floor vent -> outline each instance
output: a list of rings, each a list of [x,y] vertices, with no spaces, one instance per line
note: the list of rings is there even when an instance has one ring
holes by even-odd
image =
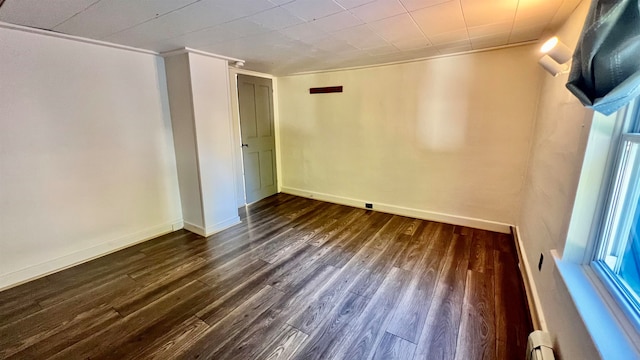
[[[537,330],[533,332],[529,335],[527,346],[527,360],[556,360],[553,352],[552,343],[549,334],[546,332]]]

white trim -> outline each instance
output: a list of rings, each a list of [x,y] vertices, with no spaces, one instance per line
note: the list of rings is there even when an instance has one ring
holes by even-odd
[[[537,40],[523,42],[493,47],[454,53],[430,56],[426,57],[409,59],[378,64],[374,64],[341,68],[320,70],[316,70],[300,72],[283,75],[281,76],[290,76],[314,74],[326,73],[331,72],[346,71],[364,69],[395,65],[415,62],[427,60],[445,58],[464,55],[497,50],[534,44],[538,44],[539,40]]]
[[[12,24],[4,22],[0,22],[0,28],[2,28],[20,31],[46,36],[81,42],[96,45],[114,48],[124,50],[147,54],[158,56],[160,53],[153,51],[117,44],[103,41],[85,38],[47,30]]]
[[[181,48],[165,52],[159,53],[160,56],[164,57],[168,57],[187,53],[191,53],[224,60],[232,62],[244,62],[244,60],[217,54],[207,52],[187,47],[183,47],[185,48]]]
[[[204,228],[198,225],[193,224],[186,221],[184,221],[184,229],[201,236],[206,236],[205,234],[206,232]]]
[[[238,195],[238,183],[239,179],[237,178],[238,172],[236,140],[235,135],[236,134],[235,123],[233,100],[233,92],[231,89],[231,83],[230,78],[228,70],[225,75],[226,86],[228,93],[227,99],[228,121],[230,131],[228,133],[230,144],[233,148],[232,153],[232,169],[234,181],[234,189],[233,193],[234,199],[234,203],[238,206],[240,200]],[[240,179],[243,184],[244,186],[244,179]]]
[[[542,309],[541,302],[534,279],[533,278],[531,269],[520,234],[519,227],[514,227],[514,232],[516,247],[519,259],[519,267],[525,288],[526,295],[533,324],[534,329],[542,330],[548,332],[548,327]]]
[[[238,197],[238,206],[248,205],[246,202],[246,195],[244,173],[244,166],[242,157],[241,138],[241,130],[239,110],[239,98],[237,84],[237,75],[245,75],[268,79],[272,80],[272,100],[274,128],[275,148],[276,174],[276,191],[281,193],[281,187],[282,171],[281,167],[280,132],[279,114],[278,91],[278,78],[269,74],[229,66],[230,79],[232,76],[234,86],[230,86],[231,92],[231,105],[235,137],[234,145],[235,149],[235,162],[241,164],[242,172],[242,197]]]
[[[210,236],[216,233],[221,231],[238,224],[241,222],[240,217],[236,215],[228,219],[219,222],[211,226],[207,226],[206,229],[206,236]]]
[[[229,66],[229,71],[233,73],[246,75],[263,78],[272,79],[272,80],[277,78],[276,77],[270,74],[239,68],[233,66]]]
[[[636,351],[640,354],[640,330],[636,327],[638,323],[638,315],[633,308],[629,304],[625,303],[620,298],[622,291],[609,281],[604,273],[604,265],[591,263],[589,266],[583,264],[582,269],[591,282],[592,286],[596,289],[601,299],[608,307],[615,318],[617,323],[635,346]]]
[[[237,84],[237,75],[241,74],[261,78],[272,80],[272,102],[274,119],[276,162],[276,176],[277,190],[279,193],[280,175],[279,160],[278,125],[277,118],[278,114],[277,107],[277,102],[276,77],[269,74],[228,66],[229,76],[230,100],[233,136],[232,141],[234,149],[234,165],[236,168],[234,172],[236,180],[236,190],[237,206],[242,207],[246,205],[246,194],[244,174],[244,166],[242,148],[241,129],[239,109],[239,98]]]
[[[602,288],[596,275],[589,265],[581,265],[561,260],[556,251],[552,249],[552,253],[556,267],[590,336],[602,359],[640,359],[640,351],[637,333],[630,332],[620,321],[619,309],[615,309],[607,300],[610,296],[606,289]]]
[[[183,220],[179,220],[172,224],[172,231],[177,231],[184,228],[184,222]]]
[[[231,121],[233,136],[232,136],[234,171],[236,199],[236,204],[238,207],[242,207],[246,205],[246,198],[244,172],[244,164],[243,160],[241,135],[239,109],[239,101],[237,85],[237,74],[236,69],[229,67],[229,86],[230,92],[229,97],[231,105]]]
[[[373,210],[398,215],[439,222],[505,233],[511,233],[511,225],[504,223],[481,219],[467,217],[405,207],[380,203],[374,203]],[[368,201],[305,190],[283,186],[281,192],[293,195],[310,198],[360,208],[365,208],[364,204]]]
[[[118,251],[174,231],[176,226],[180,224],[182,220],[176,220],[171,222],[165,223],[114,239],[106,241],[98,245],[34,265],[0,276],[0,291],[40,278],[95,259]]]
[[[241,221],[239,216],[235,216],[217,223],[211,226],[208,226],[205,228],[188,222],[184,222],[184,229],[204,237],[207,237],[226,229],[232,226],[239,224]]]
[[[279,97],[278,78],[272,78],[272,84],[273,96],[272,98],[273,102],[274,128],[276,159],[276,178],[277,192],[282,192],[282,181],[283,177],[282,172],[282,165],[281,141],[280,124]]]

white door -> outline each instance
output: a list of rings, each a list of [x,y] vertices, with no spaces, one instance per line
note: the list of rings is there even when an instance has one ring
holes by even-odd
[[[247,203],[251,203],[275,194],[277,189],[274,127],[273,116],[272,83],[271,79],[260,78],[246,75],[238,75],[238,95],[241,131],[243,160],[246,198]]]

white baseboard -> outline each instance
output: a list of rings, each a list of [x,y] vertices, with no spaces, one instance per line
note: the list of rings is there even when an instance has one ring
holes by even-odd
[[[235,216],[212,225],[205,228],[188,222],[184,222],[184,229],[185,229],[201,236],[206,237],[210,236],[216,233],[226,229],[237,224],[241,222],[239,216]]]
[[[89,261],[123,249],[165,234],[181,228],[182,220],[177,220],[171,222],[159,225],[149,228],[124,236],[104,242],[98,245],[38,264],[34,265],[9,273],[0,276],[0,291],[16,286],[45,276]]]
[[[523,279],[527,300],[531,314],[534,329],[548,331],[548,329],[541,306],[541,302],[538,293],[532,274],[531,268],[528,259],[519,231],[519,227],[515,226],[514,229],[514,233],[519,260],[519,267]]]
[[[205,236],[206,237],[205,233],[206,233],[205,229],[203,227],[184,221],[183,223],[183,227],[184,229],[201,236]]]
[[[480,219],[429,211],[379,203],[373,203],[373,210],[387,213],[427,220],[481,229],[486,230],[499,232],[507,234],[511,232],[511,225],[509,224]],[[365,200],[356,199],[288,187],[282,186],[281,192],[293,195],[315,199],[360,208],[365,208]]]
[[[184,224],[183,220],[179,220],[172,224],[172,230],[175,231],[179,230],[184,228]]]

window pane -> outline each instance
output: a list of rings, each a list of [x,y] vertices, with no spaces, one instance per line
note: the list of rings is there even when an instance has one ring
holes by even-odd
[[[640,145],[635,142],[635,137],[626,141],[623,147],[620,166],[616,177],[617,181],[614,188],[607,233],[600,260],[616,275],[620,284],[625,289],[631,300],[637,303],[640,299]]]

